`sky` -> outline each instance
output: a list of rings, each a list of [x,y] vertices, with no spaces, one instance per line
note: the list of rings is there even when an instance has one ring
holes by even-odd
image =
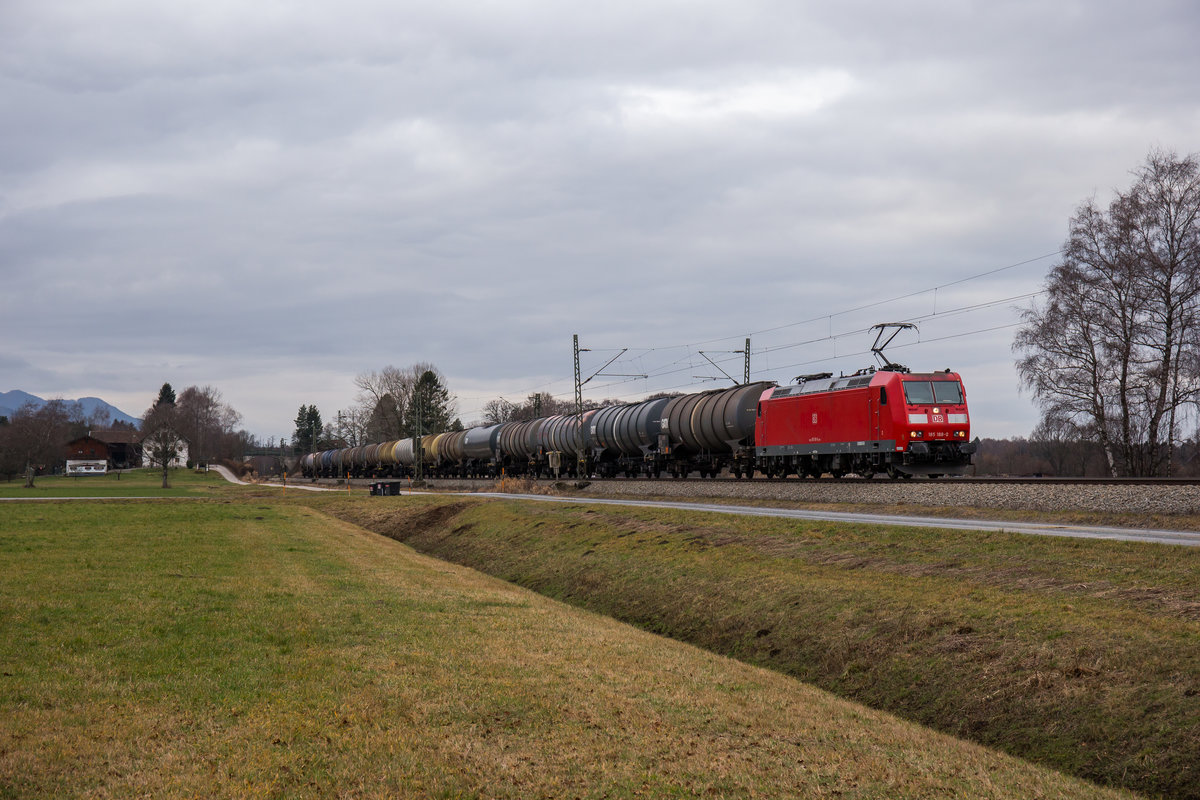
[[[290,437],[299,406],[315,403],[327,421],[355,403],[355,375],[430,361],[445,375],[463,423],[476,422],[486,401],[543,391],[574,399],[572,335],[581,347],[585,398],[635,400],[657,391],[701,391],[741,380],[746,337],[753,379],[789,383],[800,373],[853,371],[871,365],[875,323],[909,321],[886,354],[916,371],[952,368],[964,377],[976,436],[1027,437],[1039,420],[1036,399],[1017,381],[1012,344],[1022,309],[1035,304],[1079,205],[1092,198],[1105,206],[1154,147],[1185,154],[1200,151],[1200,7],[1193,0],[1081,1],[625,2],[329,0],[179,0],[4,0],[0,19],[0,392],[18,388],[46,398],[96,396],[139,416],[164,383],[215,387],[259,439]]]

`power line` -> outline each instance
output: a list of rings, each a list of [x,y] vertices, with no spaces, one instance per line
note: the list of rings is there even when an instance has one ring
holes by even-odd
[[[777,326],[750,332],[749,336],[758,336],[855,313],[917,297],[956,286],[1061,255],[1063,249],[1048,253],[964,277],[928,288]],[[656,351],[687,350],[685,354],[655,369],[645,369],[644,373],[618,381],[593,386],[594,391],[613,388],[639,380],[656,379],[692,370],[698,366],[694,359],[697,347],[741,337],[744,333],[685,344],[644,348],[631,355],[630,359],[639,359]],[[948,310],[909,317],[905,321],[917,322],[936,318],[942,319],[1007,303],[1030,299],[1044,294],[1044,290],[956,308]],[[798,342],[759,349],[755,354],[766,354],[862,334],[861,328]],[[1014,327],[1020,322],[936,338],[896,346],[901,348]],[[573,382],[568,378],[558,378],[542,384],[533,391],[546,391],[559,400],[568,396],[565,392],[551,392],[550,387]],[[791,369],[796,366],[867,354],[863,351],[789,365],[773,367],[771,371]],[[672,391],[694,385],[686,383],[657,391]],[[608,352],[619,350],[611,347]],[[732,359],[717,359],[724,362]]]

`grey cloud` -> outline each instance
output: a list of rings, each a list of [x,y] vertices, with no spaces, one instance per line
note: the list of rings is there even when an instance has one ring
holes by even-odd
[[[123,3],[70,8],[19,1],[6,9],[0,87],[14,112],[0,130],[0,271],[5,337],[0,358],[35,347],[39,356],[4,370],[16,388],[52,395],[72,372],[98,384],[161,384],[164,369],[195,369],[173,381],[235,387],[248,421],[274,433],[311,391],[329,392],[340,369],[349,403],[354,372],[430,359],[462,385],[519,385],[570,376],[570,335],[576,331],[597,347],[655,348],[756,334],[755,348],[781,347],[891,318],[925,314],[933,304],[926,295],[837,317],[837,324],[779,327],[940,285],[1057,249],[1072,209],[1089,194],[1123,184],[1151,144],[1195,150],[1195,10],[1182,3],[1123,4],[616,3],[582,9],[558,4],[316,4],[279,14],[255,4],[230,12]],[[971,381],[971,366],[1010,361],[1011,329],[912,347],[914,362],[954,360]],[[783,379],[793,363],[832,357],[857,367],[866,344],[848,338],[762,354],[768,377]],[[1048,261],[971,284],[993,299],[1037,290]],[[947,337],[1013,322],[1011,309],[990,310],[928,323]],[[1002,435],[1028,432],[1034,413],[1009,380],[1004,406]],[[691,365],[686,347],[662,356]],[[256,392],[254,375],[280,375]],[[97,368],[80,370],[78,351]]]

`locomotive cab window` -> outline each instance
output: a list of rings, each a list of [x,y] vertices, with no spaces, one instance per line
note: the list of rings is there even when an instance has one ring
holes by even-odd
[[[930,405],[934,404],[953,405],[960,404],[964,402],[960,384],[956,381],[905,381],[903,384],[907,405]]]
[[[934,381],[932,384],[935,402],[942,404],[962,404],[964,401],[961,386],[957,381]]]
[[[906,403],[910,405],[932,404],[934,401],[932,387],[929,381],[904,381],[903,385]]]

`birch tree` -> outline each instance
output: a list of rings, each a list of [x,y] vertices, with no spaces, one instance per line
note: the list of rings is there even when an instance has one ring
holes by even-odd
[[[1118,192],[1106,210],[1098,207],[1094,198],[1081,205],[1072,219],[1062,261],[1050,270],[1044,303],[1024,310],[1013,348],[1021,354],[1016,367],[1024,385],[1032,390],[1046,418],[1067,420],[1103,448],[1112,475],[1154,476],[1171,473],[1173,448],[1187,414],[1200,396],[1200,164],[1196,158],[1157,150],[1150,153],[1130,189]]]

